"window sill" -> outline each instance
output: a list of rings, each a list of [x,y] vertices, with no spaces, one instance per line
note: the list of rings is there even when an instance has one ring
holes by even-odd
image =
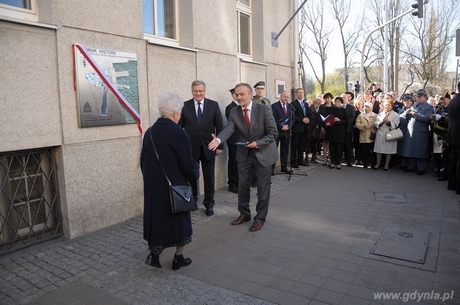
[[[144,35],[144,39],[150,44],[162,46],[177,49],[189,51],[193,52],[197,52],[197,50],[196,49],[188,48],[180,46],[178,42],[174,40],[164,39],[152,36],[150,36]]]
[[[6,16],[0,15],[0,20],[16,23],[28,25],[38,27],[52,29],[57,30],[59,26],[55,25],[48,24],[32,21],[24,19],[20,19]]]
[[[238,56],[240,60],[240,61],[249,63],[263,66],[268,66],[267,64],[260,62],[253,61],[252,59],[238,55]]]

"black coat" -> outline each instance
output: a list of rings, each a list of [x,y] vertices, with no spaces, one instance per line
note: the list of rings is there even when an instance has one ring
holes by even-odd
[[[163,118],[159,118],[153,126],[146,131],[143,140],[140,162],[141,170],[143,175],[144,193],[143,237],[150,244],[156,245],[179,242],[184,240],[192,235],[191,217],[189,212],[174,214],[172,213],[169,199],[169,188],[164,174],[156,157],[150,137],[151,133],[157,151],[161,162],[172,184],[185,185],[189,182],[198,179],[199,175],[198,168],[198,164],[192,157],[191,146],[189,137],[181,127],[169,119]]]
[[[460,145],[460,94],[451,100],[448,106],[449,119],[449,123],[447,135],[447,142],[451,145]],[[458,176],[457,179],[459,179]]]
[[[326,140],[332,142],[344,143],[345,142],[345,138],[346,128],[348,124],[348,118],[347,120],[346,110],[343,108],[338,108],[334,106],[330,108],[329,109],[329,114],[333,115],[335,117],[339,118],[340,120],[339,122],[335,122],[332,126],[328,127],[326,127]]]

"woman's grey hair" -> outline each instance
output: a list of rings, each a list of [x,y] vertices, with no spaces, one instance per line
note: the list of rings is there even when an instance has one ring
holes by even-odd
[[[182,99],[181,98],[181,97],[176,94],[172,93],[167,93],[162,95],[161,95],[158,100],[157,106],[160,116],[168,118],[172,117],[174,113],[176,113],[180,114],[182,110],[184,104]]]

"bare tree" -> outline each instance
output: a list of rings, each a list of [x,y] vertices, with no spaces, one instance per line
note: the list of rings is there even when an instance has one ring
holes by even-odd
[[[457,0],[443,0],[443,4],[433,1],[425,5],[425,16],[421,19],[412,19],[410,22],[412,29],[403,41],[404,47],[402,51],[408,55],[408,62],[422,84],[424,88],[430,83],[437,82],[442,86],[447,87],[449,82],[446,75],[446,70],[449,47],[455,37],[455,31],[460,25],[459,18],[457,11],[453,8],[458,5]]]
[[[344,86],[347,91],[348,89],[348,84],[349,80],[350,68],[352,64],[352,60],[353,56],[352,52],[356,52],[356,48],[358,40],[359,34],[362,29],[362,18],[355,18],[355,25],[349,26],[348,21],[350,16],[351,0],[329,0],[329,1],[334,19],[337,21],[341,39],[344,57],[344,65],[343,69],[344,75]]]
[[[300,48],[301,58],[307,60],[315,78],[320,85],[322,94],[323,92],[324,94],[326,78],[326,70],[325,63],[327,59],[328,49],[330,41],[329,40],[329,36],[332,31],[325,25],[324,14],[324,6],[320,0],[316,0],[314,1],[310,1],[302,8],[300,18]],[[313,63],[317,57],[320,61],[320,71],[317,71],[318,68]]]

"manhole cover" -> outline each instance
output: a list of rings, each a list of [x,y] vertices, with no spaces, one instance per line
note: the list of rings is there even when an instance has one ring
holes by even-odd
[[[373,248],[370,253],[376,255],[384,256],[397,259],[423,264],[425,260],[425,257],[428,245],[429,237],[430,233],[423,231],[410,231],[406,229],[387,227]]]
[[[387,201],[401,203],[406,203],[408,202],[405,196],[401,194],[387,193],[374,193],[374,196],[375,200],[380,201]]]

